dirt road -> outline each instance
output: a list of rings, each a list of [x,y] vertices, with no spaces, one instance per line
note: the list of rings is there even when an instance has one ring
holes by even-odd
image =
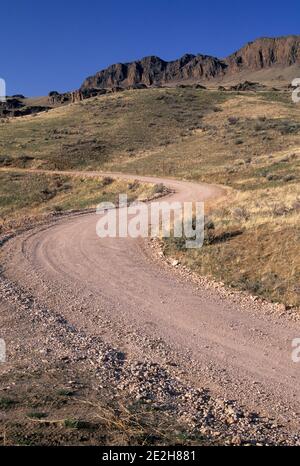
[[[257,302],[234,293],[227,293],[202,282],[196,283],[186,275],[182,275],[154,259],[142,239],[100,239],[96,234],[96,224],[98,217],[94,214],[63,218],[54,223],[24,233],[9,241],[3,248],[4,276],[19,284],[51,309],[58,310],[70,324],[85,331],[90,336],[100,336],[117,347],[126,354],[133,355],[137,358],[147,358],[144,342],[150,342],[151,354],[158,361],[171,359],[174,366],[178,367],[182,378],[188,380],[196,387],[207,387],[216,395],[237,400],[242,405],[274,419],[296,433],[299,427],[300,401],[299,365],[292,361],[292,340],[300,336],[299,321],[287,315],[281,315],[270,305]],[[171,201],[209,200],[222,195],[222,189],[216,186],[133,175],[110,174],[117,177],[136,179],[147,182],[163,183],[176,192],[168,197]],[[106,325],[96,325],[100,321]]]

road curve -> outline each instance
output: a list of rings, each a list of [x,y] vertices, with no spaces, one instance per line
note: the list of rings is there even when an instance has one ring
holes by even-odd
[[[3,248],[4,274],[54,309],[58,309],[72,324],[83,328],[91,335],[98,335],[97,318],[106,319],[114,324],[107,329],[106,339],[114,340],[113,327],[124,329],[124,338],[113,342],[126,352],[135,352],[140,355],[143,351],[129,338],[132,329],[156,342],[163,342],[175,352],[177,364],[182,366],[183,376],[193,380],[194,385],[205,385],[218,394],[231,399],[236,399],[243,405],[277,419],[295,431],[298,429],[300,391],[299,378],[300,364],[295,364],[291,359],[292,340],[300,335],[299,324],[286,317],[273,314],[260,307],[250,299],[242,302],[234,295],[221,294],[216,289],[189,281],[151,259],[143,240],[126,238],[118,239],[106,238],[101,240],[96,234],[96,223],[98,218],[95,213],[63,218],[57,222],[23,233],[7,243]],[[162,182],[174,191],[168,200],[177,201],[207,201],[221,196],[224,192],[221,187],[176,180],[110,173],[111,176],[154,183]],[[88,172],[85,176],[99,176],[103,173]]]

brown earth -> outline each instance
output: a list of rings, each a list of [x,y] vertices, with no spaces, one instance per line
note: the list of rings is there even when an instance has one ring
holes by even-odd
[[[161,254],[154,241],[150,249],[142,239],[99,239],[96,234],[96,225],[98,218],[95,213],[67,218],[23,233],[8,241],[3,247],[2,257],[4,278],[16,284],[28,293],[53,316],[59,314],[70,328],[84,333],[90,339],[102,338],[131,359],[149,361],[150,357],[166,364],[168,360],[179,369],[178,377],[195,388],[208,387],[214,395],[236,400],[248,410],[258,412],[260,416],[273,419],[275,432],[288,432],[285,443],[296,443],[299,427],[299,404],[298,365],[291,361],[292,339],[299,337],[299,321],[297,313],[280,313],[280,308],[242,294],[227,291],[204,280],[197,280],[186,270],[182,270],[177,262],[171,268],[159,258]],[[172,180],[133,176],[142,181],[154,183],[162,182],[175,192],[168,199],[174,201],[210,201],[224,195],[222,187]],[[132,176],[121,174],[108,175],[128,178]],[[104,325],[96,325],[102,321]]]

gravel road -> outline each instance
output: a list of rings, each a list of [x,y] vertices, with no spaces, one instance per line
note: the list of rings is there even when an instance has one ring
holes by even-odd
[[[279,306],[269,304],[237,292],[228,291],[204,279],[198,279],[186,270],[170,265],[161,255],[158,241],[124,238],[99,238],[96,234],[97,217],[94,212],[84,215],[66,216],[15,236],[2,246],[3,279],[33,296],[37,303],[62,316],[67,323],[91,339],[100,338],[132,361],[150,361],[172,369],[177,378],[195,389],[208,388],[213,397],[237,401],[238,405],[249,412],[258,412],[261,418],[272,419],[273,427],[287,433],[292,444],[299,429],[300,400],[299,365],[292,361],[292,340],[300,336],[299,320],[295,312],[281,312]],[[119,174],[108,175],[154,183],[162,183],[173,191],[168,197],[168,201],[206,201],[218,198],[225,194],[221,187],[175,180]],[[97,175],[91,172],[88,176]]]

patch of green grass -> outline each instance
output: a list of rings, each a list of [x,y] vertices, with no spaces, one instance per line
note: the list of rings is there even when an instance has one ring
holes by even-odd
[[[90,427],[90,424],[84,421],[76,419],[65,419],[63,423],[64,425],[64,427],[71,429],[86,429]]]
[[[16,401],[14,399],[7,397],[0,397],[0,409],[8,409],[14,407],[16,405]]]
[[[70,397],[74,396],[74,391],[66,389],[61,389],[59,390],[58,391],[58,395],[61,396],[66,397]]]
[[[292,91],[290,90],[286,92],[269,90],[266,91],[260,92],[259,97],[263,100],[276,103],[284,104],[289,107],[291,107],[295,106],[295,103],[293,103],[292,98],[292,94],[291,96]]]

